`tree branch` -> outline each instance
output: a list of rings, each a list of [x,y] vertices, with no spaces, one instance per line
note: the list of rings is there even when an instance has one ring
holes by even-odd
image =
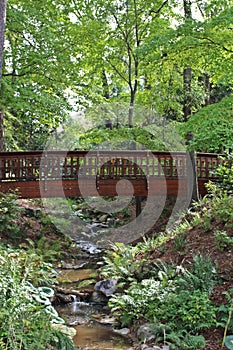
[[[115,71],[129,86],[129,82],[125,77],[117,68],[114,64],[111,63],[111,60],[106,59],[106,60]]]
[[[217,46],[222,48],[223,50],[228,52],[233,53],[233,50],[231,50],[227,48],[223,45],[220,43],[216,42],[212,39],[210,38],[204,37],[199,39],[207,40],[211,43]]]

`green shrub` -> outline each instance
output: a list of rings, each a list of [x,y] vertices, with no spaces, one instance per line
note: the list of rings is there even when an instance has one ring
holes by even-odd
[[[43,237],[42,237],[36,241],[35,242],[30,239],[27,239],[25,243],[20,244],[20,248],[24,249],[27,253],[30,256],[34,254],[40,257],[41,261],[46,262],[52,263],[56,261],[58,257],[60,257],[62,250],[62,246],[60,241],[56,240],[52,242],[47,239],[49,238]]]
[[[232,246],[233,244],[233,237],[229,237],[226,231],[222,230],[214,230],[214,232],[215,244],[218,250],[223,251],[228,247]]]
[[[210,301],[208,293],[200,290],[181,290],[175,288],[175,283],[168,281],[166,285],[162,282],[151,279],[141,281],[141,283],[133,282],[125,294],[115,294],[110,300],[109,305],[111,308],[113,313],[117,314],[120,318],[122,325],[128,325],[138,320],[142,317],[151,322],[165,323],[171,325],[173,329],[183,329],[195,333],[201,330],[209,328],[216,324],[215,308]]]
[[[193,333],[194,334],[198,332],[215,326],[216,322],[216,308],[210,301],[208,293],[198,290],[194,290],[191,294],[189,291],[183,291],[176,295],[174,302],[176,306],[176,311],[174,315],[174,321],[180,324],[179,328],[182,329],[182,328]]]
[[[139,283],[133,281],[125,294],[115,294],[110,300],[109,305],[114,313],[119,315],[123,326],[131,323],[132,321],[136,321],[140,318],[143,317],[149,321],[154,321],[156,317],[155,310],[159,309],[161,303],[163,303],[165,298],[170,290],[169,286],[163,286],[162,283],[151,278],[143,280]]]
[[[4,265],[0,270],[3,273],[7,273],[11,274],[16,277],[19,281],[24,279],[32,283],[37,286],[42,285],[46,285],[54,282],[55,274],[51,264],[44,262],[43,257],[30,250],[18,249],[7,247],[6,248],[3,244],[0,248],[0,258]]]
[[[194,133],[194,139],[191,143],[191,147],[197,151],[202,152],[206,152],[223,153],[225,150],[232,149],[233,143],[232,144],[233,136],[232,109],[233,95],[229,95],[231,96],[224,97],[220,102],[206,106],[201,109],[196,113],[190,116],[188,122],[180,124],[180,130],[183,135],[190,133]]]
[[[230,194],[233,194],[233,154],[227,154],[225,158],[222,157],[223,163],[217,168],[216,173],[220,179],[220,181],[218,184],[218,186],[222,189],[227,191],[229,195]]]
[[[24,350],[42,350],[46,349],[48,345],[56,342],[58,332],[52,326],[51,321],[56,318],[55,313],[50,311],[45,304],[38,302],[36,297],[41,291],[37,287],[38,284],[45,283],[52,281],[51,270],[51,265],[46,264],[35,254],[30,256],[23,250],[9,248],[2,245],[0,248],[0,339],[1,349],[13,350],[17,349]],[[68,344],[67,347],[56,347],[57,350],[71,350],[75,348],[71,341],[64,334],[60,333],[59,337],[63,339]]]
[[[199,290],[202,292],[207,292],[209,295],[212,291],[215,283],[215,279],[217,275],[217,272],[210,258],[200,255],[195,255],[189,269],[183,269],[181,274],[176,278],[176,284],[178,289],[185,290],[191,290],[189,291]]]
[[[101,270],[101,275],[106,278],[111,278],[118,279],[122,286],[126,283],[129,283],[136,280],[136,275],[138,275],[142,268],[142,260],[138,260],[137,257],[139,255],[140,251],[139,247],[136,246],[134,247],[120,243],[116,243],[112,245],[112,250],[107,252],[105,258],[104,256],[105,266]]]
[[[205,206],[202,208],[203,214],[202,216],[203,220],[209,220],[210,223],[214,221],[218,223],[224,224],[229,227],[233,227],[233,196],[229,195],[226,191],[220,188],[214,183],[210,182],[206,185],[208,192],[208,201],[206,201]]]
[[[204,348],[206,344],[205,341],[204,337],[201,335],[192,335],[186,331],[184,330],[177,331],[173,331],[170,327],[164,324],[150,324],[149,327],[152,331],[154,336],[156,337],[156,341],[155,345],[159,344],[160,343],[164,343],[168,345],[171,350],[187,350],[185,349],[192,350],[200,350]]]
[[[0,231],[8,237],[13,239],[17,238],[21,238],[22,234],[22,230],[20,233],[20,228],[17,221],[19,218],[22,211],[17,202],[18,197],[16,194],[12,193],[4,194],[0,193]]]

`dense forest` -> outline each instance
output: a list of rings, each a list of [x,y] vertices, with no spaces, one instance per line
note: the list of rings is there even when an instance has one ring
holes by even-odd
[[[224,1],[132,1],[80,1],[51,0],[33,3],[29,0],[16,1],[10,0],[7,5],[7,10],[1,92],[1,109],[4,115],[4,150],[24,150],[43,149],[49,136],[57,133],[57,128],[62,125],[71,125],[74,121],[71,117],[76,111],[76,137],[94,126],[103,127],[107,119],[115,126],[147,128],[148,133],[157,124],[164,125],[165,121],[170,122],[182,135],[190,131],[195,134],[195,150],[216,152],[231,148],[232,133],[232,2],[228,0]],[[76,143],[75,148],[87,146]],[[90,122],[83,122],[82,115]]]

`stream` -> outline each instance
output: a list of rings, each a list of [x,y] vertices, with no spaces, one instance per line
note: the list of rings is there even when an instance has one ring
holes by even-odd
[[[108,323],[108,318],[106,314],[103,314],[103,306],[101,305],[76,301],[74,302],[56,307],[56,309],[61,317],[65,319],[67,324],[72,326],[76,330],[76,334],[73,340],[75,345],[79,348],[87,350],[109,350],[116,349],[126,350],[130,348],[130,343],[128,339],[114,331],[111,324]],[[95,317],[100,320],[98,321],[95,320]],[[111,323],[111,318],[109,320]]]
[[[132,349],[132,343],[127,335],[128,330],[124,329],[120,332],[114,329],[114,320],[109,313],[107,305],[108,299],[104,294],[94,289],[95,285],[98,280],[98,269],[102,263],[103,249],[94,244],[96,237],[101,236],[106,229],[122,223],[124,221],[110,215],[104,215],[97,212],[86,209],[86,203],[82,209],[82,204],[73,204],[70,210],[63,201],[51,201],[46,205],[53,218],[53,222],[60,231],[65,232],[75,242],[77,249],[77,256],[74,260],[71,256],[71,263],[67,263],[59,270],[58,281],[59,288],[65,290],[64,294],[60,296],[54,306],[59,316],[64,319],[66,325],[75,328],[76,334],[73,339],[74,343],[79,350],[125,350]],[[87,297],[79,297],[79,293],[87,292]],[[129,220],[128,214],[124,216],[124,220]],[[81,219],[84,225],[79,224]]]
[[[82,260],[80,264],[80,269],[77,264],[73,269],[69,264],[67,269],[60,269],[58,277],[59,287],[63,288],[67,291],[70,291],[71,302],[63,303],[58,303],[55,308],[60,317],[64,319],[67,326],[71,326],[76,330],[76,334],[72,340],[79,350],[127,350],[131,348],[132,344],[125,334],[119,334],[119,331],[114,330],[114,319],[109,313],[107,305],[108,298],[103,294],[94,290],[94,286],[96,282],[98,263],[98,259],[101,259],[99,250],[94,245],[83,243],[83,250],[85,253],[89,252],[90,256],[89,261],[87,261],[87,266]],[[76,295],[71,295],[74,291],[78,293],[87,292],[88,296],[83,298]],[[127,333],[127,330],[122,329],[121,333]],[[77,245],[80,249],[81,242]],[[93,260],[97,264],[93,266]],[[90,260],[92,264],[89,269]]]

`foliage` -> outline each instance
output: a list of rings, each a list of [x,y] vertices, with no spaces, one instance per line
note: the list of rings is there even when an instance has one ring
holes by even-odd
[[[57,260],[57,258],[61,255],[61,251],[62,247],[61,243],[58,239],[54,242],[50,242],[46,237],[42,237],[35,242],[30,239],[25,240],[27,241],[19,246],[22,248],[24,248],[29,256],[36,255],[41,258],[41,260],[46,262],[47,263],[52,263]]]
[[[189,211],[189,216],[190,224],[195,226],[200,225],[204,230],[206,232],[210,231],[213,225],[219,225],[223,224],[227,228],[231,228],[233,224],[233,198],[226,191],[219,188],[218,184],[214,183],[210,181],[206,185],[208,193],[205,197],[198,202],[193,204],[192,211]]]
[[[181,322],[181,328],[187,329],[189,331],[194,333],[202,330],[210,328],[215,325],[216,319],[216,314],[215,316],[216,308],[211,302],[209,298],[208,293],[200,291],[198,289],[191,292],[191,294],[187,291],[183,291],[177,296],[177,300],[174,301],[177,305],[177,314],[178,322]],[[174,322],[176,322],[176,317],[174,317]],[[175,313],[176,308],[174,308]]]
[[[133,247],[121,245],[116,254],[114,250],[108,253],[108,257],[105,261],[106,265],[102,268],[108,278],[114,277],[118,279],[119,285],[118,292],[110,298],[109,305],[112,311],[119,319],[122,325],[135,325],[144,321],[152,323],[153,327],[158,327],[166,330],[167,342],[171,348],[198,349],[198,345],[194,345],[196,340],[200,342],[199,348],[204,347],[203,338],[199,339],[190,338],[186,343],[187,337],[197,336],[200,332],[218,325],[225,326],[229,317],[229,308],[226,304],[217,307],[211,302],[210,297],[217,279],[217,271],[209,257],[198,254],[193,257],[188,266],[186,260],[186,267],[167,264],[158,260],[149,261],[150,251],[159,248],[159,244],[164,244],[164,239],[156,238],[145,240]],[[216,228],[224,223],[226,228],[231,226],[233,221],[232,214],[233,198],[215,184],[209,182],[208,186],[209,194],[191,208],[184,216],[180,218],[179,225],[174,228],[166,238],[187,237],[190,227],[194,225],[201,227],[207,226],[211,229],[214,222],[216,244],[221,245],[223,240],[223,250],[232,238],[225,232]],[[161,330],[160,337],[161,343],[164,335]],[[122,280],[124,289],[120,289]],[[231,328],[232,320],[229,324],[229,329]]]
[[[37,349],[44,350],[50,344],[55,343],[58,336],[65,341],[68,347],[61,347],[57,346],[57,349],[62,349],[73,350],[75,348],[69,339],[65,340],[66,336],[54,330],[50,321],[54,318],[54,314],[46,311],[46,305],[37,302],[36,294],[40,293],[38,289],[31,284],[37,284],[42,282],[41,276],[43,276],[43,282],[52,281],[50,276],[51,272],[47,271],[47,277],[45,278],[44,264],[38,260],[36,261],[35,257],[25,256],[25,252],[0,245],[0,258],[1,262],[0,267],[0,292],[0,321],[1,325],[0,336],[0,340],[3,345],[3,349],[20,349],[24,350],[29,349]]]
[[[144,128],[138,127],[129,128],[124,126],[119,126],[111,130],[102,126],[80,133],[76,140],[71,142],[70,147],[76,149],[85,149],[89,150],[94,149],[103,149],[107,150],[122,149],[135,149],[158,150],[164,151],[167,150],[184,150],[184,146],[173,125],[170,123],[165,126],[153,124]]]
[[[222,230],[214,230],[214,234],[215,242],[217,249],[221,250],[219,251],[224,251],[224,249],[228,248],[233,245],[233,237],[229,237],[229,236],[226,231]]]
[[[225,157],[220,157],[220,158],[223,162],[219,165],[215,172],[218,177],[219,177],[220,181],[219,183],[218,181],[218,186],[224,190],[225,190],[229,193],[227,194],[233,194],[233,154],[228,153]]]
[[[22,210],[21,209],[18,205],[16,201],[18,198],[17,194],[13,193],[4,194],[0,193],[0,231],[8,237],[13,239],[21,237],[22,233],[20,232],[20,228],[18,224],[17,219],[19,219],[20,214]]]
[[[210,220],[213,220],[218,223],[223,222],[226,226],[227,227],[232,227],[233,223],[233,198],[226,193],[226,191],[221,190],[217,185],[210,182],[207,185],[208,190],[211,197],[211,199],[208,206],[206,206],[206,209],[203,216],[205,217],[209,217]]]
[[[1,248],[1,254],[4,260],[9,254],[9,259],[5,261],[6,268],[8,263],[11,264],[11,258],[13,263],[17,269],[17,273],[19,277],[23,278],[32,283],[36,285],[46,285],[50,283],[54,282],[55,276],[55,272],[53,269],[51,264],[44,262],[43,257],[32,251],[23,249],[16,249],[10,248],[6,249],[3,245]],[[18,267],[17,265],[18,262]]]
[[[194,140],[190,143],[190,147],[197,151],[204,152],[222,153],[232,148],[233,133],[232,114],[233,95],[223,98],[219,103],[210,105],[203,108],[189,118],[188,122],[180,125],[180,129],[183,134],[189,132],[194,134]]]
[[[123,325],[135,322],[143,316],[148,322],[157,322],[169,324],[174,329],[183,329],[195,333],[201,330],[209,328],[215,324],[215,308],[211,303],[208,294],[197,289],[191,291],[181,290],[177,291],[173,282],[169,280],[165,286],[161,281],[151,279],[143,280],[139,283],[133,281],[125,294],[117,294],[111,297],[109,304],[113,312],[120,314],[120,318]]]
[[[193,256],[193,261],[190,265],[189,269],[183,269],[181,275],[177,279],[177,289],[181,288],[183,290],[199,290],[206,293],[210,295],[216,282],[215,277],[216,279],[217,272],[210,258],[200,255]]]
[[[209,256],[198,254],[193,256],[191,261],[187,261],[185,266],[165,263],[161,260],[150,260],[151,254],[170,238],[179,245],[180,237],[188,238],[190,228],[195,226],[213,231],[217,248],[225,250],[233,241],[227,229],[232,227],[233,198],[227,191],[221,188],[215,182],[207,185],[208,195],[192,206],[185,214],[181,214],[179,222],[165,237],[162,233],[155,237],[143,241],[133,247],[117,244],[112,251],[109,251],[103,269],[105,275],[109,278],[114,277],[118,279],[118,292],[110,298],[109,305],[112,311],[118,318],[121,324],[135,327],[143,322],[150,322],[155,333],[157,342],[164,342],[164,331],[166,335],[166,343],[173,349],[199,349],[204,347],[204,338],[197,335],[206,330],[218,326],[232,330],[232,322],[231,309],[232,297],[231,293],[225,293],[230,305],[215,306],[210,298],[214,290],[215,284],[219,282],[217,278],[217,271]],[[220,229],[225,224],[225,230]],[[185,245],[189,243],[185,241]]]
[[[69,45],[65,44],[67,36],[65,29],[69,21],[64,9],[57,1],[46,1],[46,14],[44,10],[45,4],[41,2],[36,4],[29,0],[24,0],[19,3],[13,0],[8,3],[5,42],[4,62],[1,95],[1,108],[5,113],[5,146],[8,150],[17,149],[42,149],[47,138],[58,126],[64,119],[70,106],[65,91],[69,85],[72,73],[68,70],[71,65],[70,57],[71,51]]]
[[[204,348],[206,344],[205,341],[204,337],[200,335],[192,335],[189,333],[183,330],[179,331],[172,331],[172,330],[169,326],[162,324],[152,324],[148,326],[152,330],[153,334],[156,338],[156,343],[155,345],[159,343],[166,343],[169,347],[172,350],[180,349],[185,350],[187,349],[192,350],[199,350]]]
[[[231,29],[232,7],[229,1],[220,2],[220,0],[208,3],[196,3],[198,17],[193,13],[189,21],[184,21],[182,14],[184,7],[179,4],[160,1],[155,2],[150,0],[145,3],[141,0],[126,2],[122,0],[114,4],[110,1],[69,1],[49,0],[36,3],[31,0],[22,0],[19,5],[17,0],[8,2],[2,88],[1,93],[1,108],[5,114],[5,145],[7,149],[36,149],[44,147],[47,139],[53,133],[58,140],[57,127],[69,118],[68,111],[72,109],[79,112],[78,119],[81,119],[80,112],[88,106],[109,105],[124,102],[127,107],[127,118],[130,118],[130,111],[135,112],[135,104],[146,107],[151,114],[143,115],[146,125],[155,124],[152,116],[157,115],[163,124],[164,117],[170,120],[183,120],[184,86],[182,73],[186,67],[192,67],[191,108],[193,113],[199,111],[202,106],[208,103],[214,103],[231,92],[232,86],[232,52]],[[221,131],[231,137],[231,128],[227,133],[227,123],[221,118],[218,128],[218,141],[224,141]],[[101,121],[107,115],[99,109],[93,119]],[[198,143],[202,149],[201,139],[197,139]],[[212,129],[207,130],[212,136]],[[139,126],[144,126],[140,120]],[[214,147],[220,148],[220,143]],[[121,117],[117,110],[117,117]]]
[[[151,322],[169,323],[172,328],[185,329],[189,332],[193,332],[210,327],[215,324],[215,307],[210,303],[209,295],[213,289],[215,272],[213,265],[209,258],[205,258],[201,256],[195,256],[194,261],[189,270],[182,267],[169,265],[159,261],[155,262],[150,262],[146,270],[147,265],[144,259],[138,259],[137,255],[138,253],[137,246],[133,247],[125,247],[121,244],[117,255],[114,251],[110,254],[111,258],[105,258],[106,265],[102,270],[105,276],[110,277],[118,278],[118,282],[124,281],[124,285],[128,285],[128,289],[111,297],[109,304],[113,312],[119,316],[122,324],[127,325],[138,320],[142,317]],[[146,275],[151,277],[146,279]]]
[[[101,276],[108,278],[110,277],[118,280],[119,285],[123,285],[127,282],[135,281],[135,274],[138,274],[142,262],[136,259],[140,252],[138,246],[132,247],[128,246],[121,243],[116,243],[111,246],[113,250],[109,251],[104,258],[105,264],[101,271]]]

